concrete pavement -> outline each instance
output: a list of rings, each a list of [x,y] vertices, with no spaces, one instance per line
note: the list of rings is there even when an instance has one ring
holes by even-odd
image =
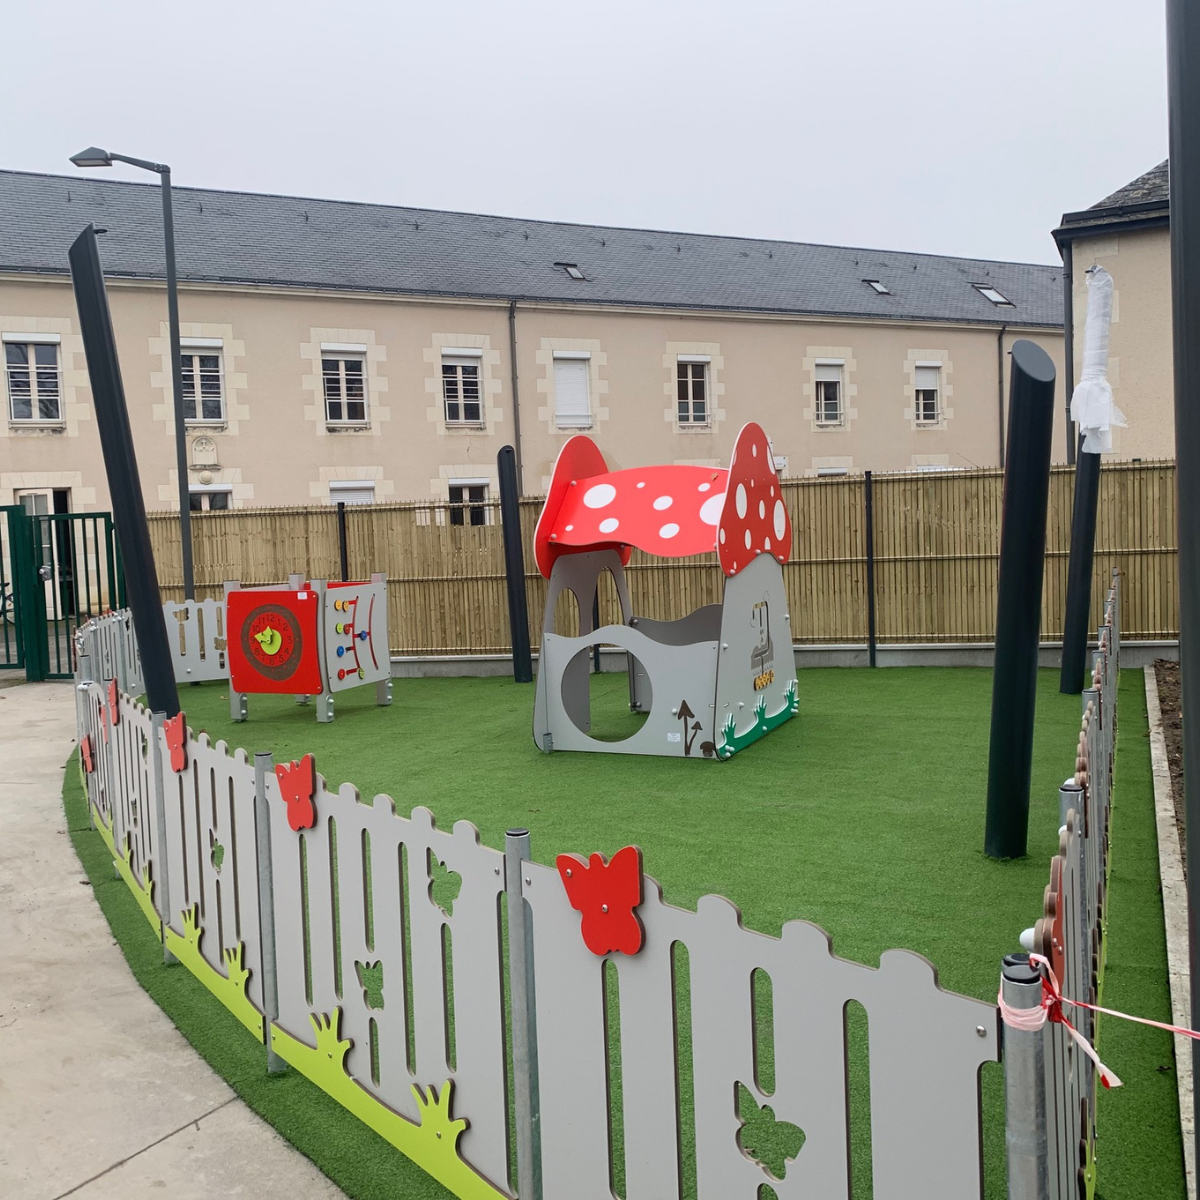
[[[10,1200],[138,1200],[160,1196],[180,1200],[246,1196],[261,1200],[335,1200],[344,1194],[250,1110],[198,1056],[132,977],[99,909],[67,835],[61,803],[63,764],[76,739],[71,683],[44,683],[0,688],[0,1196]]]

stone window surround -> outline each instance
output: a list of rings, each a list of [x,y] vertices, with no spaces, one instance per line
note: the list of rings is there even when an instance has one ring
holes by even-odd
[[[30,471],[0,472],[0,504],[9,505],[16,503],[16,493],[25,491],[67,489],[71,491],[71,506],[73,511],[87,511],[94,508],[97,502],[97,492],[95,487],[83,487],[83,472],[75,471],[49,472]]]
[[[11,335],[26,334],[31,342],[56,340],[59,346],[60,418],[56,421],[11,421],[6,370],[0,370],[0,401],[4,409],[4,418],[0,423],[0,437],[59,436],[78,437],[80,421],[91,420],[91,404],[79,398],[84,395],[90,397],[90,382],[85,363],[82,335],[73,330],[70,318],[0,316],[0,332]]]
[[[381,436],[383,423],[391,420],[391,409],[380,401],[381,396],[388,391],[388,379],[379,371],[379,364],[387,360],[386,346],[376,343],[375,330],[309,327],[310,341],[300,343],[300,358],[309,368],[301,374],[301,390],[310,395],[312,402],[303,406],[303,418],[313,424],[316,437],[337,436]],[[363,354],[366,376],[367,424],[329,423],[326,419],[323,374],[321,362],[326,348]]]
[[[189,490],[207,491],[226,490],[231,493],[230,507],[252,504],[254,497],[254,485],[243,482],[241,469],[232,467],[205,467],[190,469],[189,474],[196,472],[195,484],[189,478]],[[179,510],[178,475],[176,468],[172,465],[168,472],[168,483],[158,483],[158,497],[161,506],[175,511]],[[208,479],[201,479],[201,472],[208,475]]]
[[[247,376],[237,365],[245,356],[245,341],[235,338],[232,324],[205,322],[180,322],[180,349],[219,348],[221,356],[222,388],[224,420],[185,419],[185,430],[221,432],[237,435],[243,421],[250,418],[250,406],[242,401],[248,386]],[[151,371],[150,384],[158,396],[151,409],[152,419],[162,423],[164,432],[174,438],[175,422],[169,331],[168,322],[161,321],[158,335],[148,338],[148,349],[152,361],[159,364],[158,369]]]
[[[435,333],[430,336],[430,345],[423,349],[422,356],[428,368],[424,387],[431,400],[425,414],[439,436],[454,437],[494,435],[499,424],[505,420],[501,401],[503,386],[500,369],[501,351],[492,347],[489,334]],[[480,363],[482,424],[452,423],[446,422],[441,367],[443,357],[477,357]]]
[[[809,423],[810,430],[823,436],[848,435],[859,415],[858,408],[851,403],[859,394],[856,380],[857,362],[852,348],[843,346],[808,346],[801,364],[803,380],[802,393],[805,405],[800,416]],[[816,389],[816,371],[817,365],[839,364],[842,369],[842,421],[836,425],[817,421]],[[840,461],[830,466],[844,465]]]
[[[537,417],[551,434],[560,437],[568,437],[588,428],[594,431],[610,418],[609,407],[601,403],[601,398],[607,396],[609,388],[608,381],[600,373],[607,368],[608,356],[597,339],[542,337],[535,353],[535,361],[541,369],[535,385],[538,394],[546,399],[546,403],[537,409]],[[567,358],[586,359],[589,365],[589,402],[592,420],[590,426],[559,427],[556,421],[554,362],[556,356]]]
[[[726,394],[723,373],[725,363],[719,343],[697,342],[669,342],[665,345],[662,361],[665,372],[664,393],[668,404],[664,411],[664,420],[678,434],[686,436],[714,435],[726,418],[726,410],[720,406],[720,400]],[[680,359],[687,361],[708,361],[707,384],[708,421],[703,424],[680,424],[678,420],[677,370]]]
[[[383,466],[374,465],[359,465],[361,466],[320,467],[318,480],[309,482],[309,495],[316,502],[322,504],[330,503],[333,491],[329,483],[373,483],[376,503],[387,502],[395,497],[395,481],[385,478]]]
[[[817,477],[823,475],[848,474],[854,470],[853,456],[814,456],[811,460],[811,467],[804,472],[805,477]]]
[[[909,349],[904,365],[905,379],[903,416],[914,432],[945,430],[955,413],[950,403],[953,396],[952,375],[953,365],[945,349]],[[940,369],[939,390],[939,413],[937,422],[919,422],[916,418],[916,370],[917,366],[936,366]]]

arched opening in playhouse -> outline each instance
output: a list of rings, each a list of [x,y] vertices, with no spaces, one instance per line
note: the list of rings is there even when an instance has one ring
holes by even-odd
[[[597,446],[585,435],[569,439],[559,457],[534,541],[539,568],[548,582],[535,707],[534,740],[542,751],[570,749],[725,759],[794,715],[798,708],[789,614],[781,571],[790,551],[790,523],[766,434],[753,422],[740,431],[729,469],[687,465],[654,466],[610,472]],[[634,614],[625,569],[634,550],[667,558],[684,558],[715,552],[725,579],[722,600],[673,619],[657,619]],[[605,660],[623,662],[629,718],[611,723],[613,688],[592,677]],[[608,702],[604,720],[596,710],[599,696]]]

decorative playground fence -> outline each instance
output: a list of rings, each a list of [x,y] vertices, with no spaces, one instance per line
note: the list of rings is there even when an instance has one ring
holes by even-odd
[[[811,645],[866,643],[869,635],[868,562],[873,576],[878,644],[989,642],[993,640],[1003,474],[994,470],[784,480],[781,487],[793,531],[792,559],[783,567],[794,643]],[[510,650],[499,506],[418,503],[345,507],[347,577],[387,573],[391,652],[402,655],[501,654]],[[1157,641],[1178,637],[1174,463],[1106,464],[1101,475],[1093,610],[1099,623],[1111,568],[1123,571],[1126,637]],[[342,578],[337,509],[326,505],[283,509],[240,509],[193,516],[197,598],[221,598],[223,581],[240,578],[246,587],[274,583],[299,570],[308,579]],[[714,554],[667,561],[635,551],[626,571],[633,609],[654,620],[670,620],[721,599],[722,576]],[[1041,630],[1049,641],[1062,637],[1075,474],[1065,466],[1051,472]],[[172,513],[153,513],[148,520],[164,600],[183,599],[178,519]],[[540,642],[546,583],[535,566],[533,530],[543,501],[529,497],[520,502],[533,646]],[[620,622],[617,596],[611,591],[601,596],[601,624]],[[872,497],[871,529],[865,515],[868,489]]]
[[[854,1001],[867,1012],[870,1152],[875,1200],[962,1200],[983,1195],[979,1069],[1001,1053],[999,1006],[941,990],[930,962],[905,950],[887,950],[876,970],[834,956],[827,934],[806,921],[789,922],[778,939],[743,929],[737,907],[719,896],[702,897],[694,912],[668,905],[632,848],[604,860],[562,855],[553,868],[532,861],[528,832],[510,831],[504,851],[485,847],[471,823],[441,831],[424,807],[402,817],[387,795],[365,802],[351,784],[330,790],[308,756],[287,765],[190,734],[183,713],[169,722],[138,703],[139,663],[124,612],[90,621],[77,635],[77,717],[90,816],[147,920],[162,938],[165,958],[185,965],[263,1048],[263,1070],[297,1069],[460,1197],[565,1200],[663,1200],[691,1193],[701,1200],[849,1200],[851,1167],[847,1007]],[[1005,1029],[1009,1197],[1020,1200],[1075,1196],[1080,1139],[1090,1146],[1095,1078],[1060,1026],[1011,1016],[1022,1008],[1043,1016],[1040,978],[1011,958],[1003,974],[1009,1017],[1022,1027]],[[1093,996],[1098,972],[1119,637],[1117,591],[1113,586],[1086,706],[1077,779],[1064,789],[1065,830],[1037,938],[1070,996]],[[750,1132],[764,1113],[784,1151],[767,1155]]]

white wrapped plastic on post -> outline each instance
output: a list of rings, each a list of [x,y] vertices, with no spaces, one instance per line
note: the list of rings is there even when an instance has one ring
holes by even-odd
[[[1070,415],[1084,436],[1082,452],[1096,454],[1112,451],[1111,426],[1127,427],[1126,417],[1114,404],[1112,389],[1107,377],[1113,302],[1113,279],[1103,267],[1094,266],[1087,271],[1088,306],[1085,328],[1082,373],[1071,398]]]

